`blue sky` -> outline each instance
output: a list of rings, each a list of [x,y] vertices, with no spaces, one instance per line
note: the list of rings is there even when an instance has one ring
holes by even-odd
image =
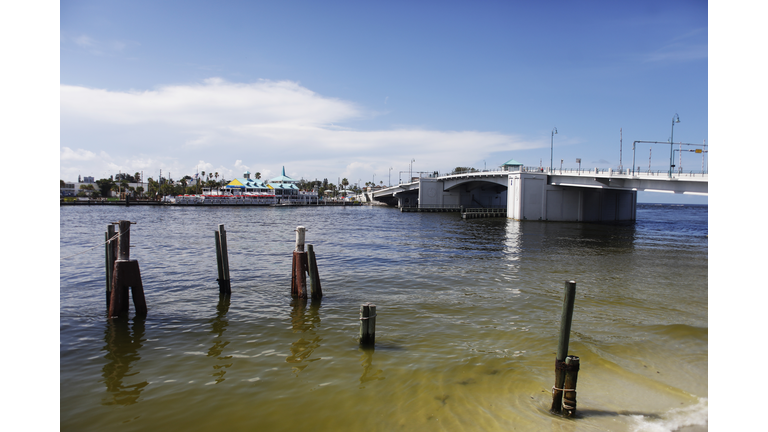
[[[142,172],[156,178],[160,170],[176,179],[200,169],[232,178],[247,170],[275,177],[285,165],[286,173],[297,178],[397,183],[413,158],[413,171],[449,171],[459,165],[493,169],[512,157],[528,166],[548,166],[554,126],[554,166],[575,167],[579,157],[583,167],[618,168],[620,161],[620,129],[623,136],[622,166],[631,167],[633,140],[665,141],[670,138],[672,119],[677,112],[681,121],[674,127],[674,141],[700,144],[708,140],[708,2],[449,2],[330,2],[68,1],[60,3],[60,177],[72,181],[79,175],[101,178],[119,172]],[[669,145],[637,147],[636,166],[664,171],[669,163]],[[639,201],[707,203],[707,198],[642,193]],[[701,156],[684,154],[683,170],[701,171]]]

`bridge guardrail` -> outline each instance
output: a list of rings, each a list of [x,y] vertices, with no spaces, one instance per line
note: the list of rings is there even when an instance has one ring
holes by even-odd
[[[633,174],[631,168],[625,168],[621,170],[610,168],[602,168],[582,169],[574,168],[554,169],[550,172],[549,168],[543,167],[523,167],[522,172],[529,173],[539,173],[556,175],[565,174],[588,175],[598,174],[607,175],[614,175],[618,176],[622,175],[633,176],[648,176],[652,177],[669,176],[669,170],[636,170]],[[671,173],[673,178],[698,177],[700,178],[708,176],[708,171],[703,171],[689,170],[687,171],[679,171]]]

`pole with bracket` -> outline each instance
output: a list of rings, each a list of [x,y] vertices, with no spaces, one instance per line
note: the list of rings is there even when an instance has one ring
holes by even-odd
[[[292,297],[306,299],[308,296],[306,286],[306,276],[308,264],[307,252],[304,251],[305,234],[306,228],[302,226],[298,226],[295,231],[296,233],[296,244],[293,253],[292,271],[291,292]]]
[[[561,316],[561,322],[558,347],[556,357],[556,376],[555,385],[553,388],[553,400],[550,412],[557,414],[561,413],[562,407],[562,399],[567,366],[565,362],[568,350],[571,325],[573,313],[576,285],[576,281],[566,281],[565,286],[563,306]]]

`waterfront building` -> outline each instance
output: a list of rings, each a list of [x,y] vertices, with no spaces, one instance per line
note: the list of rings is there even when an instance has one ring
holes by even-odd
[[[269,180],[268,185],[274,190],[274,194],[280,198],[291,198],[299,196],[299,188],[295,185],[299,181],[287,176],[286,177],[284,166],[283,166],[281,175]]]
[[[260,179],[251,178],[251,173],[247,170],[241,178],[236,178],[226,185],[224,188],[228,193],[251,193],[272,195],[274,189]]]

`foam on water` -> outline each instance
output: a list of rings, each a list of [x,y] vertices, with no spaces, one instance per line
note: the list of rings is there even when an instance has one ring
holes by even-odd
[[[708,422],[708,398],[700,398],[697,404],[681,408],[673,409],[665,413],[658,418],[650,418],[640,415],[631,415],[632,427],[632,432],[671,432],[680,430],[682,428],[693,426],[707,426]]]

